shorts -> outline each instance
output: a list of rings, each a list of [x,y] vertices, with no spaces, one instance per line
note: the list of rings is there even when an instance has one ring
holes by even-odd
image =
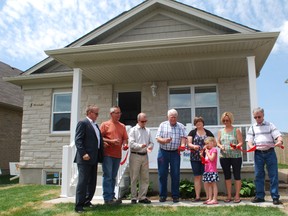
[[[201,161],[190,161],[191,163],[191,165],[194,177],[195,176],[199,176],[203,175],[204,171],[204,164],[201,163]]]

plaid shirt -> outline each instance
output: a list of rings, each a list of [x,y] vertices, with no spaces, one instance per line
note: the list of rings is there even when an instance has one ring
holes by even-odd
[[[174,125],[170,125],[170,122],[168,121],[164,121],[166,122],[162,122],[159,127],[156,136],[157,139],[158,137],[165,138],[172,138],[172,140],[170,143],[164,144],[159,143],[160,148],[165,150],[174,151],[172,150],[177,150],[178,148],[181,144],[181,138],[185,138],[187,137],[186,132],[184,125],[178,122]]]

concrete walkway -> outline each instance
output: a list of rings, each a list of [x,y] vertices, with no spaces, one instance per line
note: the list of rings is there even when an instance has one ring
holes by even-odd
[[[288,197],[286,193],[286,196],[281,195],[280,200],[285,204],[283,205],[273,205],[271,198],[266,195],[266,201],[262,203],[252,203],[251,200],[253,198],[243,198],[240,203],[233,203],[233,201],[229,203],[224,203],[223,199],[219,199],[218,202],[220,204],[212,205],[206,205],[202,203],[204,202],[191,202],[191,200],[182,200],[181,199],[179,203],[173,203],[171,199],[170,201],[169,198],[166,202],[162,203],[161,203],[157,200],[150,200],[153,202],[150,204],[136,204],[139,205],[144,205],[151,206],[149,205],[156,206],[178,206],[193,207],[200,206],[205,207],[230,206],[246,205],[264,207],[273,207],[284,208],[285,205],[288,204]],[[71,197],[67,198],[60,198],[47,201],[44,202],[46,203],[56,204],[59,203],[74,203],[75,201],[75,197]],[[100,197],[94,197],[93,201],[92,199],[92,204],[104,204],[104,200]],[[122,200],[122,205],[132,205],[130,204],[130,200]],[[270,193],[265,193],[268,194]]]

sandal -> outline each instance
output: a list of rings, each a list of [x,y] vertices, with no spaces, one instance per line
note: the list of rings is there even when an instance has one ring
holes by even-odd
[[[224,201],[225,203],[229,203],[233,200],[229,199],[225,199]]]
[[[212,205],[219,204],[217,203],[219,202],[215,201],[211,200],[213,201],[207,202],[207,205]]]
[[[192,202],[200,202],[202,200],[199,198],[195,198],[197,199],[192,200]]]
[[[236,203],[240,203],[241,201],[241,199],[234,199],[234,201],[232,202]]]

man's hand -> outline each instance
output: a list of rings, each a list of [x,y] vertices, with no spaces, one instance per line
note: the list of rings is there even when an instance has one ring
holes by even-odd
[[[83,157],[83,160],[87,161],[90,160],[90,156],[87,154],[86,153]]]

